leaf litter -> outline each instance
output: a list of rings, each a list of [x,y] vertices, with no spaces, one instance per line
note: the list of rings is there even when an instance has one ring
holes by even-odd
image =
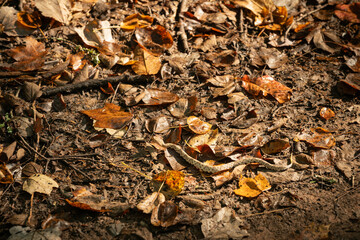
[[[310,236],[351,238],[358,234],[356,224],[359,215],[356,209],[358,195],[355,191],[359,180],[358,133],[358,55],[357,3],[335,4],[325,1],[314,2],[254,0],[220,2],[212,1],[154,1],[93,1],[51,1],[46,4],[42,1],[20,7],[7,3],[0,8],[1,45],[5,54],[1,57],[0,129],[2,146],[9,146],[15,141],[14,150],[4,148],[0,165],[0,199],[5,203],[2,213],[6,227],[15,223],[14,214],[23,214],[17,222],[32,228],[15,229],[5,227],[0,234],[12,238],[18,233],[25,238],[36,235],[36,231],[49,238],[74,238],[76,232],[84,238],[95,235],[105,239],[116,236],[127,238],[135,235],[143,239],[174,238],[188,234],[190,238],[298,238]],[[207,164],[224,163],[240,159],[245,155],[283,162],[293,160],[292,168],[280,173],[255,164],[241,165],[230,171],[209,175],[183,161],[183,155],[167,149],[163,157],[163,147],[150,142],[154,135],[181,147],[191,157]],[[54,213],[56,222],[68,222],[65,228],[47,223]],[[31,195],[30,204],[28,195],[19,194],[23,185]],[[47,94],[54,89],[58,91],[58,95]],[[84,114],[95,120],[92,125]],[[43,230],[35,229],[40,226],[50,226]],[[52,176],[56,183],[45,177]],[[46,176],[40,180],[34,176]],[[338,207],[343,214],[336,213]]]

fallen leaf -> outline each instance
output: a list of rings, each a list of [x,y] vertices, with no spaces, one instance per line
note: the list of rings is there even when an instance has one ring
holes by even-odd
[[[327,120],[335,116],[334,110],[333,112],[330,108],[324,107],[320,110],[319,114],[322,119]]]
[[[170,130],[170,125],[168,120],[167,117],[163,116],[155,118],[148,120],[146,120],[146,124],[145,126],[147,130],[151,133],[163,133],[168,132],[169,128]]]
[[[151,217],[151,221],[152,225],[157,226],[168,227],[176,224],[177,223],[175,220],[178,214],[178,208],[176,204],[170,201],[166,201],[156,206],[152,213]]]
[[[270,13],[277,9],[272,0],[231,0],[232,3],[236,6],[248,9],[249,10],[255,15],[255,19],[254,24],[256,26],[262,24],[264,21],[264,10],[269,13]]]
[[[38,11],[35,11],[32,13],[31,14],[24,11],[22,11],[17,13],[17,21],[24,26],[30,28],[32,28],[37,29],[35,28],[40,28],[42,24],[41,17]]]
[[[245,90],[251,94],[256,96],[261,95],[266,96],[269,94],[273,96],[279,103],[283,103],[289,101],[292,93],[291,89],[276,81],[271,77],[266,75],[261,77],[250,79],[248,75],[244,75],[241,80],[242,80],[242,86]]]
[[[2,30],[6,35],[11,36],[24,36],[29,35],[35,31],[37,29],[31,28],[25,27],[25,26],[21,24],[16,20],[18,20],[17,13],[19,12],[12,7],[10,7],[5,6],[0,8],[0,23],[2,27]]]
[[[234,190],[234,193],[237,195],[249,198],[253,198],[258,196],[259,195],[264,191],[271,189],[271,186],[268,181],[263,175],[259,174],[254,178],[247,178],[241,177],[239,181],[239,189]]]
[[[262,47],[256,51],[253,47],[250,52],[250,57],[253,65],[258,66],[262,66],[267,65],[269,68],[274,69],[279,68],[285,65],[288,60],[288,59],[287,55],[274,48],[266,48]]]
[[[314,151],[311,153],[313,158],[313,164],[318,167],[325,166],[332,166],[334,161],[336,158],[336,152],[333,150],[317,149],[319,150]]]
[[[51,178],[45,175],[41,174],[35,174],[25,180],[23,186],[23,190],[29,193],[29,194],[33,194],[36,192],[45,194],[50,195],[51,191],[52,193],[53,188],[57,188],[59,187],[57,183]]]
[[[5,163],[0,161],[0,183],[3,184],[10,184],[14,182],[14,180],[13,176],[7,167]]]
[[[109,202],[104,196],[100,195],[96,195],[87,190],[87,189],[83,187],[72,193],[75,196],[71,199],[65,199],[68,204],[72,206],[83,210],[87,210],[97,212],[107,212],[119,209],[122,210],[122,209],[127,207],[126,204],[121,203],[117,202]]]
[[[142,211],[146,214],[148,214],[152,212],[155,207],[162,203],[166,200],[164,195],[160,192],[153,192],[152,194],[141,200],[137,206],[137,209]]]
[[[235,61],[237,56],[237,52],[232,50],[220,50],[222,51],[214,52],[213,52],[206,54],[206,59],[211,62],[211,64],[215,66],[216,67],[229,67],[234,64]]]
[[[212,126],[210,123],[205,122],[194,116],[191,116],[187,118],[187,122],[188,126],[194,133],[199,134],[205,134],[211,130]]]
[[[354,3],[350,4],[340,4],[336,5],[334,13],[337,17],[343,21],[347,21],[353,23],[360,23],[360,3]]]
[[[203,134],[197,135],[191,138],[188,143],[190,147],[196,150],[199,151],[197,147],[203,145],[205,145],[212,146],[216,144],[217,140],[220,136],[218,129],[214,129],[216,130],[210,130],[205,134]]]
[[[168,107],[168,109],[172,116],[179,118],[181,118],[187,115],[188,115],[194,111],[196,107],[198,99],[194,96],[191,96],[187,98],[181,98],[173,104]]]
[[[321,128],[317,128],[315,129],[311,129],[311,133],[310,134],[305,132],[299,135],[294,139],[297,141],[304,141],[308,143],[312,146],[316,148],[328,149],[334,146],[336,142],[335,139],[332,134],[325,129]]]
[[[122,23],[121,22],[120,28],[125,31],[131,31],[137,28],[142,28],[150,26],[153,22],[153,18],[149,16],[145,15],[142,15],[138,13],[131,15],[126,17]]]
[[[26,37],[24,40],[26,44],[26,46],[20,46],[13,49],[7,50],[6,53],[11,57],[17,61],[11,65],[11,68],[21,71],[31,71],[40,69],[43,65],[45,61],[44,56],[48,53],[45,49],[45,45],[42,43],[31,37]]]
[[[159,71],[161,67],[161,62],[159,57],[153,55],[146,50],[145,50],[138,45],[135,49],[134,52],[134,60],[136,61],[132,66],[133,71],[138,75],[148,75],[157,74]]]
[[[153,176],[152,181],[154,189],[154,191],[158,191],[159,189],[168,199],[169,195],[171,197],[177,196],[182,190],[184,186],[185,180],[184,181],[185,175],[183,172],[171,170],[167,170],[169,171],[164,171],[157,174]],[[160,189],[161,185],[163,185],[161,189]]]
[[[70,10],[71,8],[71,4],[69,0],[36,0],[35,3],[36,8],[46,17],[52,18],[59,22],[63,23],[67,25],[68,25],[71,18],[71,14]]]
[[[146,88],[144,97],[142,99],[145,105],[151,106],[152,105],[161,105],[174,103],[174,102],[178,101],[179,97],[175,94],[172,93],[165,90],[155,89],[147,89]]]
[[[273,139],[266,143],[261,148],[262,152],[266,154],[275,154],[281,152],[281,151],[286,149],[290,147],[288,140],[277,139]]]
[[[163,26],[159,25],[158,25],[154,28],[149,27],[143,28],[137,28],[135,32],[135,36],[137,41],[139,44],[153,55],[156,56],[160,56],[164,51],[165,50],[171,48],[173,44],[173,40],[171,35],[170,34]]]
[[[95,120],[94,127],[99,128],[121,129],[127,124],[128,124],[133,117],[132,113],[122,111],[120,106],[110,103],[105,103],[105,106],[102,108],[90,110],[84,110],[80,112],[84,114]]]

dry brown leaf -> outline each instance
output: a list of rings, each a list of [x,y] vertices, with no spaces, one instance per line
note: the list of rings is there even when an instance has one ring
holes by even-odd
[[[131,31],[136,29],[137,28],[142,28],[150,26],[153,22],[153,18],[149,16],[145,15],[142,15],[138,13],[131,15],[126,17],[120,26],[122,30],[127,31]]]
[[[145,105],[151,106],[152,105],[160,105],[173,103],[177,101],[178,101],[179,97],[175,94],[172,93],[165,90],[155,89],[147,89],[146,88],[144,97],[142,99]]]
[[[2,29],[2,30],[6,35],[11,36],[24,36],[29,35],[37,29],[26,27],[18,22],[17,12],[13,7],[9,7],[5,6],[0,8],[0,22]]]
[[[181,98],[176,102],[168,107],[168,109],[172,116],[179,118],[181,118],[191,113],[195,110],[197,102],[197,97],[193,96],[186,98]]]
[[[276,8],[272,0],[231,0],[232,3],[236,6],[248,9],[249,10],[255,15],[255,25],[259,25],[264,22],[263,14],[263,10],[265,9],[269,12],[273,12]]]
[[[52,193],[53,188],[57,188],[59,187],[57,183],[51,178],[45,175],[41,174],[36,174],[32,176],[28,178],[27,178],[23,184],[23,190],[29,193],[29,194],[33,194],[36,192],[45,194],[50,195],[51,191]]]
[[[45,45],[42,43],[31,37],[26,37],[25,40],[26,46],[20,46],[6,51],[7,55],[8,55],[17,61],[11,65],[11,68],[21,71],[31,71],[40,69],[43,65],[45,61],[44,56],[48,53],[45,49]]]
[[[254,178],[247,178],[241,177],[239,181],[239,189],[234,190],[234,193],[237,195],[249,198],[253,198],[256,197],[264,191],[271,189],[271,186],[267,179],[266,179],[263,175],[259,174]]]
[[[213,52],[206,54],[206,59],[211,62],[211,64],[215,66],[216,67],[227,67],[231,66],[235,62],[237,54],[237,52],[232,50],[220,50],[222,51],[214,52]]]
[[[205,144],[209,146],[211,146],[215,145],[217,140],[220,135],[217,128],[216,130],[211,130],[209,131],[205,134],[197,135],[191,138],[188,143],[193,149],[198,150],[197,147]]]
[[[330,108],[324,107],[320,110],[319,114],[322,119],[327,120],[335,116],[334,110],[333,112]]]
[[[102,108],[90,110],[84,110],[80,112],[84,114],[95,120],[94,127],[101,128],[122,129],[125,125],[129,123],[133,116],[133,114],[128,112],[121,111],[121,107],[111,103],[105,103],[105,106]]]
[[[337,17],[343,21],[347,21],[353,23],[360,23],[360,3],[356,2],[358,3],[346,4],[340,4],[336,5],[336,9],[334,13]]]
[[[29,28],[32,28],[37,29],[35,28],[40,28],[42,24],[41,17],[39,13],[40,12],[35,11],[32,13],[31,14],[24,11],[22,11],[17,13],[17,21],[22,25]]]
[[[71,14],[70,10],[71,8],[71,4],[69,0],[36,0],[35,3],[36,8],[46,17],[52,18],[59,22],[63,23],[67,25],[69,22],[71,18]]]
[[[154,189],[154,191],[158,191],[160,189],[160,190],[166,197],[172,196],[177,196],[182,190],[184,186],[185,180],[185,175],[183,172],[171,170],[167,170],[169,171],[164,171],[159,173],[159,174],[154,175],[152,181]],[[161,189],[161,185],[163,185]]]
[[[173,44],[173,40],[171,35],[170,34],[163,26],[158,25],[154,28],[147,27],[145,28],[140,28],[136,29],[135,34],[138,43],[148,51],[155,56],[160,56],[163,52],[166,48],[167,49],[171,48]]]
[[[156,206],[152,213],[151,217],[151,221],[152,225],[157,226],[168,227],[176,224],[177,222],[175,220],[178,215],[178,208],[176,204],[170,201],[166,201]]]
[[[188,126],[194,133],[199,134],[205,134],[210,131],[210,130],[212,126],[210,123],[205,122],[194,116],[191,116],[187,118],[187,122]]]
[[[83,210],[87,210],[97,212],[108,212],[118,208],[122,205],[121,203],[113,202],[109,202],[105,197],[100,195],[96,195],[87,190],[87,189],[83,187],[72,193],[75,196],[71,199],[65,199],[68,203],[68,204],[72,206]]]
[[[283,103],[289,101],[292,93],[291,89],[276,81],[271,77],[266,75],[258,78],[250,79],[249,76],[245,75],[242,79],[242,86],[245,90],[251,94],[256,96],[261,95],[266,96],[269,94],[273,96],[279,103]]]
[[[5,163],[0,161],[0,183],[3,184],[10,184],[14,182],[14,179],[11,173],[7,167]]]
[[[134,52],[134,60],[136,61],[132,66],[133,71],[138,75],[148,75],[157,74],[159,71],[161,67],[161,62],[159,57],[153,55],[146,50],[145,50],[138,45],[135,49]]]
[[[336,142],[334,137],[330,132],[325,129],[321,128],[317,128],[315,129],[311,129],[311,134],[305,132],[299,135],[294,139],[297,141],[304,141],[308,143],[312,146],[316,148],[328,149],[334,146]]]
[[[137,206],[137,209],[142,211],[147,214],[152,212],[154,208],[158,205],[162,203],[166,200],[164,195],[160,192],[153,192],[153,193],[142,200],[140,202]]]
[[[281,151],[286,149],[290,147],[288,140],[277,139],[273,139],[268,142],[263,146],[261,148],[262,152],[266,154],[275,154],[281,152]]]

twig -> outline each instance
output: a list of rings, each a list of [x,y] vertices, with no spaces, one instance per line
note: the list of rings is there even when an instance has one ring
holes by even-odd
[[[31,198],[30,206],[30,210],[28,218],[28,221],[27,221],[30,226],[30,224],[32,216],[33,203],[34,193],[32,193]]]
[[[112,84],[121,82],[122,83],[135,83],[137,84],[144,83],[144,84],[148,82],[149,78],[148,76],[142,76],[134,75],[136,76],[124,75],[119,75],[121,76],[117,76],[100,79],[94,79],[82,82],[78,82],[55,88],[47,88],[43,90],[43,95],[41,96],[45,96],[45,97],[59,93],[68,93],[84,89],[85,88],[89,88],[102,86],[108,83]]]
[[[326,4],[321,6],[314,10],[307,13],[295,21],[295,20],[293,21],[286,31],[284,35],[284,38],[286,41],[287,37],[287,36],[289,32],[295,23],[295,22],[299,22],[300,21],[306,17],[328,6],[329,5],[328,3]]]
[[[187,0],[183,0],[180,5],[179,14],[179,30],[178,35],[179,35],[183,45],[185,52],[189,52],[189,47],[188,42],[187,35],[185,31],[183,18],[182,13],[186,12],[187,10]]]
[[[277,212],[281,212],[281,211],[293,208],[295,207],[286,207],[288,208],[277,209],[269,211],[266,211],[258,213],[251,214],[245,215],[241,215],[238,217],[243,218],[255,216],[266,214],[274,213]]]

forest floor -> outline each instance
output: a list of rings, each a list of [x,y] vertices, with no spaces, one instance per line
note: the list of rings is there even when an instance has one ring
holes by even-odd
[[[3,28],[0,44],[1,49],[0,136],[0,239],[289,239],[360,239],[360,27],[360,4],[342,5],[335,1],[274,1],[275,5],[287,7],[273,11],[271,1],[256,1],[264,4],[261,12],[251,5],[254,1],[215,1],[207,0],[185,1],[74,1],[70,7],[65,0],[59,1],[61,11],[50,10],[39,1],[7,1],[0,9],[0,18]],[[247,154],[270,163],[242,165],[228,171],[212,174],[195,167],[184,160],[182,153],[166,148],[156,138],[177,145],[199,160],[237,161]],[[287,161],[295,162],[289,169],[280,172],[271,168]],[[254,18],[263,22],[261,26],[254,25]],[[15,15],[22,9],[28,16]],[[273,14],[265,15],[263,9]]]

